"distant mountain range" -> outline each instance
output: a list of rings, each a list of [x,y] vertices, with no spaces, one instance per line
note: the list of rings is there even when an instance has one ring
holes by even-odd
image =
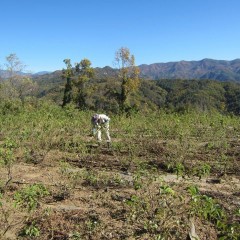
[[[222,81],[240,81],[240,59],[236,59],[231,61],[207,59],[204,59],[200,61],[183,61],[163,63],[157,63],[148,65],[144,64],[139,66],[142,78],[147,78],[155,80],[160,79],[210,79]]]
[[[52,72],[46,71],[41,71],[33,74],[31,73],[21,72],[16,73],[23,76],[38,76],[48,74]],[[8,78],[9,76],[9,72],[5,70],[0,70],[0,77],[4,78]]]
[[[198,61],[182,61],[162,63],[156,63],[148,65],[146,64],[139,65],[140,71],[140,77],[146,79],[156,80],[161,79],[209,79],[223,81],[231,81],[240,82],[240,59],[236,59],[231,61],[224,60],[205,59]],[[115,76],[117,70],[108,66],[101,68],[95,68],[96,78],[111,77]],[[41,77],[54,78],[59,77],[62,71],[58,70],[54,72],[43,71],[33,74],[26,73],[34,78],[40,79]],[[6,71],[1,70],[0,73],[0,77],[6,77]]]
[[[41,71],[33,74],[32,75],[36,76],[52,73],[49,71]]]

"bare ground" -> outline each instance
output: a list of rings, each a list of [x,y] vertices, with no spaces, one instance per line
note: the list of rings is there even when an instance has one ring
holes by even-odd
[[[29,163],[23,162],[21,158],[13,165],[12,172],[13,179],[7,187],[7,194],[10,198],[15,191],[35,183],[42,183],[49,189],[51,194],[42,201],[32,217],[26,218],[26,213],[22,210],[13,208],[10,202],[4,203],[9,212],[8,221],[9,227],[1,239],[33,239],[26,236],[19,236],[19,231],[30,221],[36,221],[37,225],[41,230],[39,239],[154,239],[154,229],[149,228],[148,231],[142,227],[141,219],[135,222],[128,220],[132,217],[131,210],[124,204],[133,196],[145,196],[146,188],[138,190],[133,188],[136,169],[134,162],[126,162],[124,156],[128,156],[128,152],[123,150],[117,153],[105,147],[98,147],[90,144],[89,153],[81,156],[75,153],[69,153],[53,150],[35,156],[33,161]],[[206,178],[190,177],[179,177],[175,174],[164,171],[161,164],[156,164],[158,178],[151,182],[149,186],[149,196],[156,191],[155,184],[169,185],[176,191],[183,194],[188,185],[197,185],[201,193],[218,200],[225,209],[231,213],[231,209],[240,208],[240,178],[238,174],[224,175],[220,177],[214,174]],[[172,224],[172,232],[169,232],[170,239],[179,239],[183,236],[187,237],[190,230],[189,221],[183,204],[176,210],[179,203],[172,199],[177,220],[173,217],[162,223],[164,229],[168,229],[167,224]],[[212,223],[196,218],[195,222],[196,232],[200,239],[217,239],[217,232]],[[161,154],[164,149],[164,143],[161,147],[152,149],[155,155],[155,161],[146,161],[150,163],[161,163]],[[1,169],[1,181],[5,182],[7,178],[6,169]],[[86,178],[86,171],[99,179]],[[141,177],[141,181],[148,181],[148,176]],[[69,163],[66,167],[60,162]],[[119,180],[112,181],[115,175]],[[7,222],[1,226],[7,228]],[[238,153],[234,150],[233,154]]]

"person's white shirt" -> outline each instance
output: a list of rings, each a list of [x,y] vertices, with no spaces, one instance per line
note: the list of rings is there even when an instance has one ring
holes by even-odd
[[[110,121],[110,119],[107,115],[103,114],[98,114],[99,123],[102,124],[100,123],[105,123],[109,121]]]

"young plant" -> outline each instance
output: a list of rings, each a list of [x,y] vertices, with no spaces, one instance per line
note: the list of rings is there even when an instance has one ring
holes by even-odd
[[[0,165],[2,165],[7,169],[7,173],[8,177],[6,182],[5,184],[5,188],[8,184],[12,179],[12,167],[15,159],[14,152],[14,148],[16,147],[16,143],[12,140],[11,139],[7,139],[4,143],[2,147],[0,147]]]
[[[20,236],[38,237],[40,236],[40,229],[37,227],[35,222],[33,222],[31,223],[26,225],[22,230],[20,234]]]
[[[33,184],[21,190],[16,192],[14,196],[15,204],[15,206],[27,207],[28,212],[31,212],[37,208],[39,204],[39,200],[44,197],[48,195],[49,195],[49,193],[45,186],[41,184]]]
[[[174,168],[174,173],[175,171],[177,175],[177,179],[178,178],[185,175],[185,168],[183,164],[179,162],[177,162]]]
[[[202,177],[206,177],[210,175],[211,166],[208,164],[205,163],[203,164],[199,167],[197,167],[194,171],[196,172],[196,176],[200,177],[199,178],[200,181],[202,178]]]

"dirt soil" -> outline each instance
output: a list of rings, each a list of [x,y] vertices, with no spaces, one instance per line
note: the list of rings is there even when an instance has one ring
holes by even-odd
[[[116,154],[113,150],[103,147],[98,147],[94,145],[89,145],[89,153],[81,156],[75,153],[68,153],[57,150],[52,150],[42,155],[36,155],[30,163],[23,162],[21,158],[15,163],[12,169],[12,180],[7,187],[8,196],[11,197],[15,191],[36,183],[42,183],[49,189],[50,195],[39,201],[39,207],[27,219],[25,210],[11,207],[11,202],[5,203],[9,208],[9,214],[8,219],[9,227],[2,239],[32,239],[32,237],[20,236],[19,232],[25,226],[35,221],[36,225],[40,230],[40,236],[36,239],[159,239],[163,238],[153,238],[154,226],[142,227],[141,217],[137,220],[132,208],[125,204],[135,196],[147,196],[154,207],[153,199],[157,193],[158,183],[171,186],[175,192],[186,192],[186,187],[190,185],[197,185],[201,193],[218,200],[227,212],[240,207],[240,176],[235,174],[219,176],[214,174],[206,178],[190,177],[179,177],[175,174],[167,172],[156,164],[158,179],[151,181],[148,191],[145,187],[137,190],[133,187],[137,176],[134,161],[129,163],[125,161],[129,154],[123,151]],[[162,224],[163,229],[168,229],[167,224],[172,224],[172,231],[168,233],[174,239],[183,239],[182,236],[188,237],[192,229],[186,213],[188,209],[178,205],[176,198],[172,198],[170,208],[177,213]],[[194,221],[195,232],[201,240],[206,239],[217,239],[217,232],[213,224],[196,217]],[[6,181],[7,175],[6,169],[1,169],[1,182]],[[143,184],[149,181],[149,175],[142,175],[139,181]],[[165,144],[161,148],[155,149],[155,156],[159,156],[158,163]],[[152,212],[147,207],[146,212],[141,214],[148,219]],[[154,196],[150,194],[157,192]],[[179,219],[175,222],[175,217]]]

